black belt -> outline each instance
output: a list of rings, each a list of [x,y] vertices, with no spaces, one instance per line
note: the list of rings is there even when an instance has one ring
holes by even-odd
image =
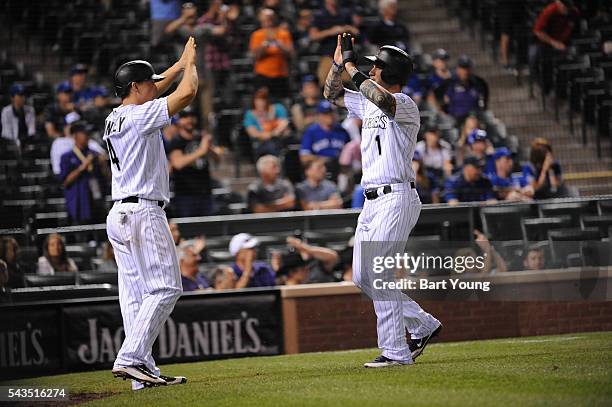
[[[134,196],[130,196],[121,200],[122,203],[138,203],[140,199],[140,198]],[[158,206],[163,208],[164,204],[164,202],[162,201],[156,201]]]
[[[366,189],[364,192],[366,199],[371,200],[377,199],[379,197],[378,192],[378,190],[381,187],[377,188]],[[384,195],[392,192],[392,188],[391,185],[384,185],[382,188],[382,195]],[[416,184],[412,181],[411,180],[410,185],[412,189],[416,189]]]

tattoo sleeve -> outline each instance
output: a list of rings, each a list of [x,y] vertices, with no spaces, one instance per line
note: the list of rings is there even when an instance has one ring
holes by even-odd
[[[361,83],[359,90],[365,97],[377,106],[386,114],[391,118],[394,118],[396,110],[396,100],[392,93],[391,93],[369,78]],[[354,66],[350,64],[347,68],[347,71],[351,77],[360,71]]]
[[[344,89],[341,78],[342,70],[333,65],[332,65],[326,79],[324,87],[324,97],[329,101],[337,106],[344,107],[344,102],[342,97],[344,94]]]

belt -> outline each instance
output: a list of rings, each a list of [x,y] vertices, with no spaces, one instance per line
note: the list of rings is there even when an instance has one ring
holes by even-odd
[[[137,203],[143,198],[139,198],[134,196],[130,196],[121,200],[121,203]],[[162,201],[154,201],[152,202],[156,202],[158,206],[163,208],[164,206],[164,202]]]
[[[367,200],[373,200],[383,195],[390,193],[394,191],[400,191],[405,189],[409,185],[411,189],[416,189],[415,181],[411,181],[406,184],[401,184],[385,185],[380,187],[367,189],[364,190],[364,194]]]

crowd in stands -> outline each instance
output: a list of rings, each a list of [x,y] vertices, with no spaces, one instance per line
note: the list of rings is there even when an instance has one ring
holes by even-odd
[[[360,55],[376,51],[380,45],[391,44],[410,52],[410,29],[398,18],[397,0],[379,0],[374,8],[349,0],[300,1],[262,0],[256,9],[233,1],[212,0],[204,9],[200,4],[175,0],[150,0],[150,48],[170,61],[189,35],[197,37],[201,80],[197,105],[178,114],[162,134],[169,162],[173,196],[169,214],[176,217],[226,214],[214,199],[212,190],[222,185],[211,173],[211,165],[227,153],[214,119],[217,104],[228,103],[237,90],[242,93],[243,118],[235,125],[242,130],[256,164],[257,178],[243,198],[252,213],[361,207],[365,199],[361,188],[360,121],[347,115],[322,98],[322,84],[330,68],[337,34],[350,31],[356,38]],[[416,101],[421,112],[421,129],[412,163],[417,177],[416,184],[422,203],[521,201],[567,196],[573,192],[563,183],[561,164],[554,158],[552,141],[535,134],[527,158],[508,148],[502,126],[489,109],[490,85],[478,74],[478,67],[468,55],[452,55],[440,48],[431,54],[415,55],[416,69],[402,90]],[[109,93],[108,78],[90,76],[93,66],[77,63],[70,68],[66,79],[55,86],[54,97],[36,108],[30,96],[33,88],[16,81],[7,88],[1,123],[2,158],[20,156],[26,144],[46,144],[54,182],[62,189],[71,225],[103,222],[110,188],[109,155],[101,140],[105,118],[120,101]],[[241,234],[233,238],[228,251],[236,258],[233,265],[219,268],[205,278],[197,273],[204,247],[200,241],[177,242],[184,285],[194,289],[246,287],[344,278],[338,268],[339,254],[292,238],[286,242],[292,253],[267,263],[256,261],[253,252],[258,243],[255,237]],[[538,65],[546,78],[552,68],[546,64],[550,53],[564,51],[579,15],[578,6],[567,0],[554,0],[542,11],[533,28],[538,44],[532,57],[546,62]],[[77,266],[66,256],[65,243],[60,235],[49,235],[37,266],[40,274],[75,271]],[[233,75],[233,50],[239,48],[248,52],[250,71],[246,76],[250,86],[243,89]],[[18,248],[15,241],[7,240],[2,245],[10,285],[17,286],[14,256]],[[509,65],[508,46],[511,24],[507,21],[501,40],[502,64]],[[108,270],[112,270],[112,250],[108,244],[103,260]],[[538,264],[537,253],[531,253],[525,264]]]

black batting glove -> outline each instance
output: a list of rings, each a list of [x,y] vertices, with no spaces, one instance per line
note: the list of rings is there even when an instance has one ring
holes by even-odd
[[[341,39],[341,48],[342,54],[343,64],[350,62],[356,65],[357,56],[353,48],[352,34],[348,33],[343,33]]]

